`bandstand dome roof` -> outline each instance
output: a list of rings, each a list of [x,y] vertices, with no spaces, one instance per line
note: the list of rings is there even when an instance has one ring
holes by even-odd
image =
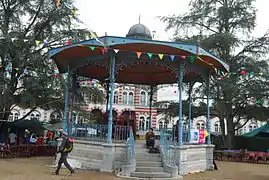
[[[150,31],[145,25],[138,23],[140,24],[136,24],[132,26],[129,30],[127,35],[125,36],[131,38],[143,39],[147,39],[151,40],[152,38],[152,36]]]
[[[110,75],[111,57],[115,55],[115,83],[141,84],[147,85],[170,84],[177,83],[178,79],[178,73],[180,64],[185,63],[184,82],[194,81],[199,82],[205,81],[206,77],[210,74],[214,74],[218,71],[227,72],[229,71],[229,65],[205,50],[195,44],[190,44],[169,42],[153,40],[149,29],[145,26],[141,24],[136,24],[131,27],[126,37],[104,36],[97,39],[91,39],[56,48],[49,50],[49,57],[54,60],[61,74],[67,72],[68,67],[79,76],[82,76],[97,79],[104,82]]]

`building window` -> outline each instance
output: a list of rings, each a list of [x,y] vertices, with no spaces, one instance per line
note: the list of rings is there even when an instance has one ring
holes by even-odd
[[[125,90],[123,93],[123,104],[127,104],[128,102],[127,96],[127,92]]]
[[[204,129],[205,127],[205,123],[201,121],[202,122],[197,122],[196,125],[197,129]]]
[[[35,116],[37,120],[40,120],[40,115],[39,114],[35,114],[37,115]]]
[[[168,121],[165,121],[164,124],[164,125],[165,130],[168,126]]]
[[[159,121],[159,129],[165,128],[164,127],[163,125],[164,125],[163,121]]]
[[[137,129],[141,130],[144,130],[145,122],[145,118],[144,117],[140,117],[139,122],[139,128]]]
[[[140,105],[142,106],[146,106],[146,95],[145,91],[142,91],[140,94]]]
[[[150,96],[151,92],[148,92],[147,99],[147,106],[150,106]]]
[[[8,121],[13,121],[13,113],[11,113],[8,118]]]
[[[114,96],[113,103],[117,104],[118,102],[118,91],[114,91]]]
[[[30,120],[31,120],[35,119],[35,115],[32,113],[30,116]]]
[[[149,130],[149,127],[150,123],[149,125],[150,121],[150,117],[147,117],[146,121],[145,130]]]
[[[134,97],[133,92],[129,92],[128,100],[128,104],[131,105],[135,104],[134,103]]]
[[[187,123],[185,122],[183,122],[183,131],[187,131]]]
[[[219,122],[216,122],[214,125],[214,132],[221,132],[221,130]]]
[[[257,127],[257,125],[255,124],[250,124],[249,127],[249,132],[250,132],[256,129]]]
[[[14,120],[18,120],[19,116],[19,114],[17,113],[15,113],[14,118]]]

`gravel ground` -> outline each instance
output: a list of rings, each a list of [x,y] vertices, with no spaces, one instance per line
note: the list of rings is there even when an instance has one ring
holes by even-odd
[[[96,172],[77,172],[74,176],[70,177],[68,172],[65,168],[60,172],[60,176],[54,176],[50,174],[56,169],[49,167],[52,163],[52,158],[30,158],[28,159],[10,159],[0,160],[0,168],[1,180],[101,180],[120,180],[112,174]],[[219,169],[218,171],[214,171],[202,173],[192,174],[185,176],[184,180],[269,180],[268,165],[252,164],[237,163],[227,162],[217,162]]]

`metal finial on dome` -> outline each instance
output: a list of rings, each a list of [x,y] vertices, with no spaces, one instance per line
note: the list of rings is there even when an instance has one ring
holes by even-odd
[[[141,14],[139,14],[139,23],[140,25],[141,18]]]

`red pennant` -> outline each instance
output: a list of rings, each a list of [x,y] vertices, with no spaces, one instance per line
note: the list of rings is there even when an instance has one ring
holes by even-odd
[[[136,52],[138,59],[139,59],[142,53],[140,52]]]
[[[70,45],[72,45],[72,43],[73,42],[69,41],[65,44]]]
[[[246,71],[241,71],[240,74],[242,75],[246,74]]]
[[[102,54],[105,54],[105,49],[102,48],[101,50]]]

